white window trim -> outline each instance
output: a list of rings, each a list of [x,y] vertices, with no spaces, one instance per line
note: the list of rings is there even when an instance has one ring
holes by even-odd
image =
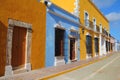
[[[85,22],[86,18],[85,14],[87,13],[88,15],[87,19],[89,22],[89,13],[86,11],[84,11],[84,24],[86,27],[89,27],[89,24],[86,25],[88,26],[86,26]]]

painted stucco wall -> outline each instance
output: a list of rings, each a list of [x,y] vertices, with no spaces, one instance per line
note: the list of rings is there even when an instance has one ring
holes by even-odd
[[[45,21],[46,23],[46,8],[44,4],[40,2],[37,2],[37,0],[1,0],[0,3],[0,76],[4,75],[6,60],[6,56],[7,34],[8,22],[8,18],[14,19],[17,20],[31,24],[32,24],[32,41],[31,45],[32,43],[31,54],[31,59],[32,69],[35,69],[44,67],[45,66],[44,62],[45,64],[45,39],[46,29],[45,25],[46,27]]]
[[[54,66],[55,58],[55,25],[59,23],[61,26],[65,28],[64,44],[64,57],[65,55],[64,59],[67,64],[69,57],[68,57],[69,55],[69,39],[68,34],[69,36],[71,27],[74,27],[75,30],[79,30],[79,25],[70,21],[69,20],[72,20],[78,23],[79,23],[79,19],[78,18],[63,10],[53,4],[48,8],[48,9],[67,18],[70,19],[68,20],[67,20],[59,16],[53,14],[48,11],[46,17],[47,17],[46,21],[47,19],[46,24],[47,24],[46,27],[46,65],[47,67],[52,66]],[[77,56],[80,56],[80,52],[78,50],[77,54],[78,54]],[[80,46],[79,44],[76,46]],[[79,57],[78,58],[79,61]]]
[[[68,11],[68,12],[72,12],[70,13],[74,12],[75,6],[75,1],[77,0],[63,0],[65,1],[59,0],[49,0],[52,2],[62,8]]]
[[[79,3],[80,7],[80,19],[81,25],[85,26],[84,23],[85,25],[85,20],[84,13],[87,12],[89,16],[89,21],[92,22],[93,22],[94,17],[96,20],[96,24],[98,27],[101,23],[102,25],[102,27],[108,31],[109,32],[110,32],[109,29],[109,23],[107,19],[106,21],[106,19],[100,12],[93,3],[89,0],[80,0],[80,5]],[[80,52],[81,54],[80,59],[84,60],[85,58],[86,60],[86,34],[88,34],[89,33],[92,37],[92,49],[93,53],[92,53],[94,58],[95,54],[94,50],[95,52],[94,44],[94,40],[95,36],[99,38],[100,34],[95,33],[94,31],[84,29],[84,33],[82,33],[83,29],[81,26],[80,33],[81,33],[80,38],[81,38],[80,42],[80,46],[83,46],[80,48]],[[100,49],[99,50],[100,52]]]

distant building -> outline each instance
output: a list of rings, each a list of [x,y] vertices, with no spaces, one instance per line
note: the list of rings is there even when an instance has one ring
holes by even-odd
[[[111,52],[115,52],[115,42],[116,42],[114,37],[112,35],[110,38],[110,48],[111,46],[110,50]]]
[[[116,40],[115,41],[115,51],[118,52],[120,51],[120,41]]]

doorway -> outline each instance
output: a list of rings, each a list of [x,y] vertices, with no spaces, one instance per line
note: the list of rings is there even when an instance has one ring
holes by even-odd
[[[25,59],[26,45],[26,37],[27,29],[22,27],[18,27],[16,25],[13,29],[12,45],[12,58],[11,63],[13,70],[18,69],[24,67],[25,63]]]
[[[73,61],[75,60],[75,38],[70,38],[70,60]]]
[[[95,51],[97,57],[99,54],[99,38],[94,38],[95,43],[94,41],[95,47]]]
[[[91,58],[92,56],[92,37],[88,35],[86,37],[86,46],[87,52],[87,56]]]
[[[110,51],[109,50],[109,43],[110,42],[106,41],[106,52]]]
[[[56,61],[55,61],[57,66],[58,65],[65,63],[64,60],[64,32],[66,31],[61,29],[55,28],[55,55]]]

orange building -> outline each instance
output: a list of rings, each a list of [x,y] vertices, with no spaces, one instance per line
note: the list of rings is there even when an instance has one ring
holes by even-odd
[[[32,69],[35,69],[44,67],[45,65],[44,58],[45,60],[45,36],[46,30],[45,26],[46,18],[46,8],[44,4],[35,0],[1,0],[0,5],[0,76],[13,74],[14,72],[15,71],[21,69],[24,71],[28,71]]]

